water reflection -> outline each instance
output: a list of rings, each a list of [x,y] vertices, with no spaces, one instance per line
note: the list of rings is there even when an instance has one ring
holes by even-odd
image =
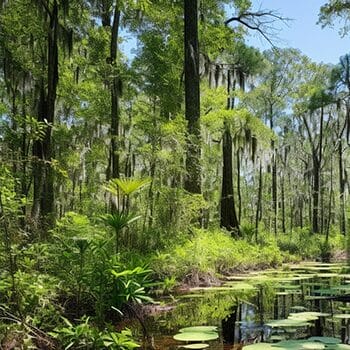
[[[241,349],[242,345],[260,341],[274,342],[285,339],[304,339],[311,335],[318,336],[322,335],[341,337],[343,342],[349,342],[350,315],[346,316],[350,311],[349,300],[344,301],[344,297],[350,293],[350,276],[344,273],[345,266],[338,264],[309,264],[284,270],[268,271],[264,273],[239,276],[233,276],[233,280],[220,288],[196,289],[189,294],[176,296],[177,306],[172,310],[168,312],[149,317],[147,324],[149,331],[154,338],[154,345],[155,349],[170,350],[179,349],[180,343],[175,341],[173,337],[180,328],[192,326],[205,325],[219,326],[220,331],[220,338],[216,341],[210,341],[208,349],[217,350]],[[281,320],[293,317],[292,313],[307,311],[324,312],[324,316],[313,317],[306,314],[304,322],[281,326],[277,324],[269,325],[270,320]]]

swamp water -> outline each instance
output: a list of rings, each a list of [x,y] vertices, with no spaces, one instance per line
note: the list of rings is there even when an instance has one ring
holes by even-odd
[[[185,348],[217,350],[242,349],[250,350],[315,349],[350,349],[349,331],[350,325],[350,277],[348,266],[344,264],[324,264],[315,262],[298,265],[285,265],[281,270],[268,270],[227,277],[227,281],[220,287],[190,289],[186,294],[174,295],[173,308],[165,306],[166,311],[148,317],[146,323],[149,334],[152,337],[155,349],[172,350]],[[212,326],[207,328],[187,328],[197,326]]]

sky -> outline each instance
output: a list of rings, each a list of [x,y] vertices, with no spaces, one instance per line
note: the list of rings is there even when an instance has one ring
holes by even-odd
[[[252,0],[255,10],[271,10],[275,11],[283,17],[291,19],[287,24],[279,23],[275,23],[278,38],[273,40],[275,45],[279,47],[289,47],[296,48],[316,62],[338,64],[340,56],[350,52],[350,34],[342,38],[339,34],[339,25],[334,28],[323,28],[317,24],[319,10],[321,6],[325,4],[327,0]],[[130,60],[135,56],[136,40],[130,35],[125,34],[124,39],[126,39],[120,46]],[[249,35],[248,44],[257,47],[262,50],[271,48],[271,45],[257,33]]]
[[[278,34],[279,40],[275,40],[274,44],[279,47],[291,47],[296,48],[316,62],[332,63],[337,64],[340,56],[350,52],[350,34],[342,39],[338,32],[339,27],[322,29],[322,26],[316,24],[320,7],[326,3],[326,0],[253,0],[255,9],[263,9],[274,10],[283,16],[292,19],[286,25],[278,24],[279,30]],[[250,45],[259,47],[261,49],[268,49],[271,47],[269,43],[260,38],[256,34],[249,39]]]

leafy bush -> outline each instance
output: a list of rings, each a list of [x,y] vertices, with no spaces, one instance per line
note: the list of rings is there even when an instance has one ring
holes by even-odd
[[[301,229],[297,229],[291,233],[278,235],[277,243],[280,250],[299,256],[303,259],[308,259],[329,260],[332,253],[338,250],[345,250],[345,241],[344,236],[335,232],[331,232],[328,242],[325,242],[325,235],[317,234],[313,234],[308,227]]]
[[[63,345],[65,350],[70,348],[75,349],[79,348],[84,349],[105,349],[128,350],[140,347],[132,338],[131,331],[127,329],[118,333],[108,329],[101,331],[90,323],[88,317],[81,319],[81,322],[75,325],[65,318],[63,317],[64,325],[55,328],[54,332],[50,332],[50,335],[57,339]]]
[[[233,240],[231,236],[226,232],[219,230],[213,231],[199,230],[195,230],[193,237],[189,238],[183,243],[175,245],[162,252],[155,254],[151,264],[152,268],[159,274],[160,278],[165,278],[170,276],[174,276],[181,279],[188,274],[194,271],[213,274],[217,272],[223,273],[227,273],[231,271],[267,266],[275,266],[282,263],[282,254],[275,243],[271,242],[265,246],[258,245],[250,243],[244,240]]]
[[[121,260],[120,254],[115,254],[115,237],[99,226],[94,224],[85,216],[74,213],[69,213],[58,222],[54,231],[55,242],[52,248],[56,251],[52,273],[58,274],[62,284],[63,291],[68,299],[73,299],[75,308],[80,312],[92,312],[86,307],[94,306],[94,312],[101,325],[106,315],[113,307],[119,310],[124,303],[138,303],[151,300],[147,296],[146,291],[149,281],[151,270],[141,266],[133,266],[130,258],[126,265]],[[81,313],[73,316],[81,316]]]

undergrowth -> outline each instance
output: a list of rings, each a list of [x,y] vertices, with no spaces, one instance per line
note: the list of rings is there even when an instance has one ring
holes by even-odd
[[[221,230],[201,230],[197,229],[188,238],[161,251],[156,253],[153,257],[151,265],[161,279],[172,276],[179,280],[183,280],[188,275],[194,272],[202,274],[226,274],[253,269],[259,269],[278,266],[285,262],[298,262],[302,260],[321,260],[325,254],[330,254],[335,251],[344,249],[344,239],[338,234],[332,233],[326,245],[324,235],[312,234],[306,230],[298,230],[289,234],[279,234],[277,239],[271,234],[264,232],[260,234],[257,242],[251,237],[240,239],[232,239],[229,233]]]

